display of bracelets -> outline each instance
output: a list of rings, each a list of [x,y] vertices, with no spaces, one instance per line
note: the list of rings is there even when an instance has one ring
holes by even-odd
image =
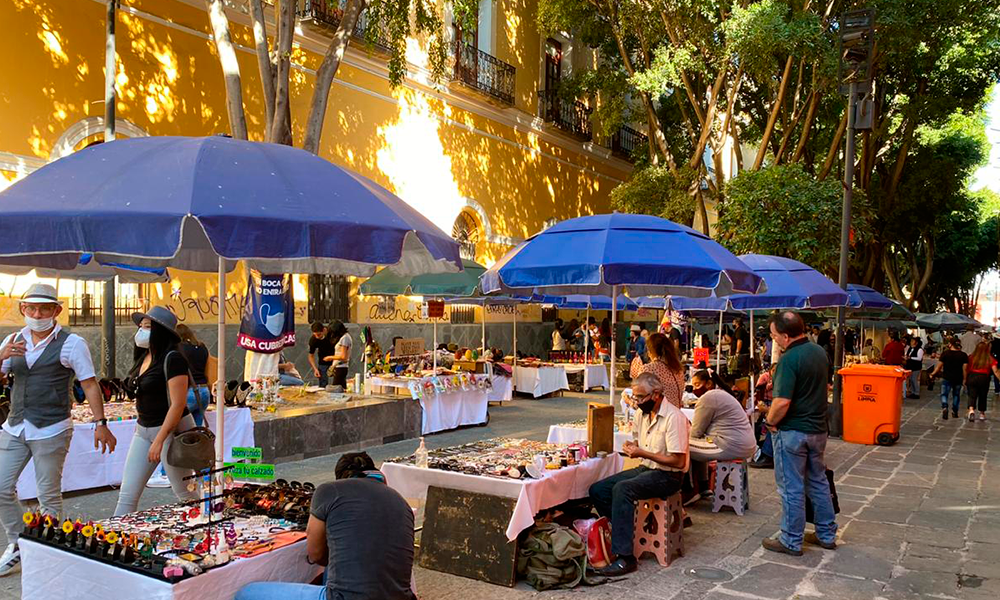
[[[452,447],[430,450],[428,454],[428,468],[503,479],[544,476],[543,470],[556,469],[574,464],[585,456],[586,450],[580,445],[553,444],[521,439],[495,438]],[[415,455],[386,460],[386,462],[412,465],[416,464]]]
[[[419,399],[425,396],[432,396],[436,394],[442,394],[476,390],[487,391],[492,389],[492,379],[487,375],[467,373],[463,372],[418,378],[398,378],[405,381],[413,399]]]
[[[137,412],[135,402],[117,402],[104,404],[104,416],[110,421],[120,421],[124,420],[137,419]],[[88,404],[74,404],[71,410],[74,422],[79,423],[91,423],[93,420],[93,415]]]
[[[117,563],[132,569],[146,570],[156,576],[170,580],[198,574],[206,569],[221,565],[229,560],[257,554],[273,545],[275,536],[289,532],[303,532],[308,519],[314,484],[278,480],[268,485],[243,485],[231,488],[215,498],[203,502],[167,505],[97,521],[60,519],[34,512],[24,513],[25,536],[98,559]],[[207,523],[204,510],[211,511],[214,522]],[[202,524],[192,528],[192,523]]]

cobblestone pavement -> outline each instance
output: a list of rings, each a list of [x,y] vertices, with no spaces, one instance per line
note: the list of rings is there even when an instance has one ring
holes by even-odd
[[[827,598],[838,600],[950,598],[1000,599],[1000,434],[994,422],[942,421],[936,392],[925,392],[922,400],[906,400],[901,440],[892,447],[859,446],[831,439],[826,460],[835,473],[840,501],[838,550],[828,551],[805,545],[802,558],[763,551],[759,540],[777,533],[780,507],[771,470],[750,472],[751,510],[742,517],[726,511],[714,515],[706,501],[689,508],[695,526],[685,530],[686,555],[664,570],[650,556],[642,560],[639,571],[620,581],[596,587],[538,593],[523,583],[507,588],[418,568],[415,574],[421,600],[512,599],[529,598],[598,600]],[[540,400],[520,400],[491,410],[492,420],[488,427],[472,428],[427,437],[429,447],[439,447],[501,435],[545,440],[548,425],[584,417],[586,400],[601,400],[601,393]],[[279,465],[281,476],[320,483],[332,479],[336,455]],[[101,517],[113,511],[117,489],[68,495],[66,505],[68,512]],[[684,573],[689,568],[709,565],[727,571],[733,578],[721,583],[700,581]],[[376,461],[413,452],[417,442],[407,441],[369,449]],[[16,576],[0,579],[0,600],[20,598],[20,579]],[[170,490],[147,489],[142,500],[143,507],[171,501]]]

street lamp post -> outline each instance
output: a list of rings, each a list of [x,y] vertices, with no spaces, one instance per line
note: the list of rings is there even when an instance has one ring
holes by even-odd
[[[839,286],[847,291],[850,244],[851,214],[855,156],[855,130],[860,129],[870,129],[872,118],[870,107],[871,72],[874,35],[874,11],[866,9],[846,12],[842,15],[839,25],[841,58],[840,65],[841,90],[846,83],[848,96],[846,142],[843,186],[844,190],[841,231],[839,274]],[[831,435],[841,436],[843,428],[842,399],[842,381],[838,371],[843,367],[846,307],[837,307],[833,401],[830,407],[829,422]],[[858,103],[859,89],[864,96],[862,103]]]

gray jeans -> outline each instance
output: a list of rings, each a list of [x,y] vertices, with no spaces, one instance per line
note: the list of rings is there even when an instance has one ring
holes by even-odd
[[[16,485],[20,475],[30,459],[34,459],[38,499],[42,513],[55,516],[62,516],[62,494],[61,485],[63,468],[74,430],[71,428],[56,436],[40,440],[25,441],[23,432],[20,437],[15,437],[4,431],[0,431],[0,518],[9,542],[14,542],[24,529],[23,516],[24,510],[16,496]]]
[[[136,511],[142,493],[158,463],[148,461],[148,452],[162,427],[145,427],[137,425],[126,459],[119,499],[113,515],[119,516]],[[194,474],[192,470],[173,467],[168,464],[167,459],[173,435],[169,435],[163,446],[160,458],[172,488],[177,498],[182,501],[198,499],[197,492],[188,491],[187,486],[190,482],[183,479]],[[195,427],[193,416],[185,415],[176,427],[175,432],[182,432]]]

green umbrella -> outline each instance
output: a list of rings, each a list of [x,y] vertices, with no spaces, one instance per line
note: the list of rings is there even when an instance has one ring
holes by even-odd
[[[364,295],[383,295],[387,296],[410,295],[437,297],[468,296],[473,295],[479,283],[479,278],[486,269],[474,261],[462,259],[463,271],[456,273],[427,274],[412,276],[400,276],[387,269],[382,270],[360,285],[360,292]]]

